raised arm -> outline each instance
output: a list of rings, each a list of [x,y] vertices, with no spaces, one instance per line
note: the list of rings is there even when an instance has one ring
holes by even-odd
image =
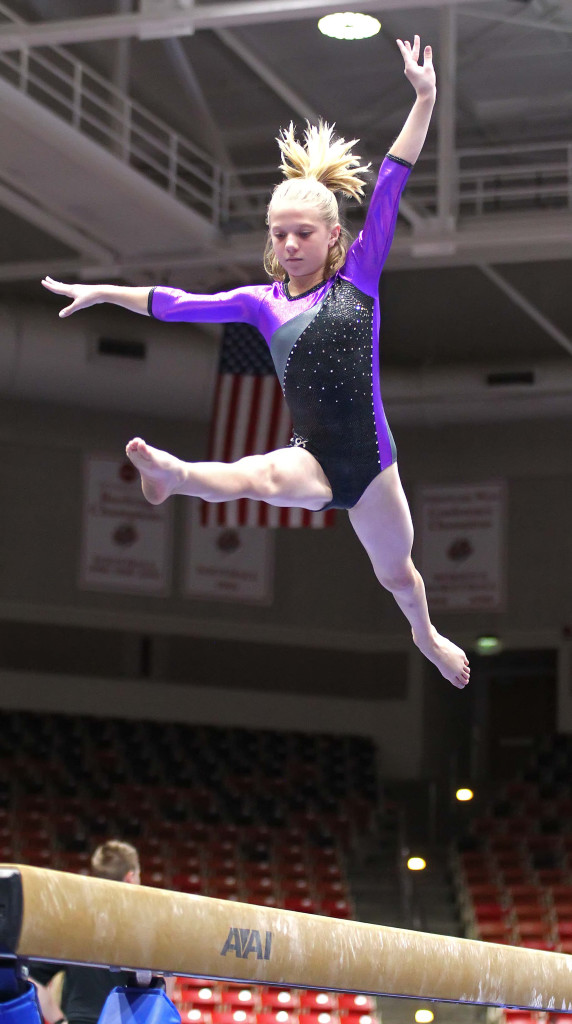
[[[436,96],[436,79],[432,61],[432,46],[426,46],[423,55],[423,63],[419,65],[420,47],[420,37],[415,34],[413,44],[408,41],[396,40],[404,60],[404,73],[416,91],[416,99],[412,109],[400,133],[390,149],[390,154],[411,164],[415,163],[419,156],[426,137]]]
[[[424,53],[424,63],[419,65],[420,38],[416,35],[413,43],[397,41],[404,58],[406,76],[413,84],[417,94],[417,98],[400,134],[390,148],[387,158],[383,161],[369,207],[364,227],[351,247],[341,274],[369,295],[377,295],[379,278],[393,238],[401,193],[406,184],[412,165],[419,155],[428,130],[436,92],[431,46],[426,47]]]

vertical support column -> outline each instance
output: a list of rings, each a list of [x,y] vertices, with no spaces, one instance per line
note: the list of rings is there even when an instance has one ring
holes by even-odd
[[[441,226],[449,230],[454,228],[456,217],[456,204],[455,189],[457,180],[455,146],[455,115],[457,48],[457,13],[455,5],[449,5],[440,8],[440,49],[438,69],[438,96],[437,105],[438,127],[437,203],[437,218]]]
[[[131,39],[127,37],[116,40],[114,50],[111,79],[113,85],[118,91],[127,96],[129,92],[131,48]],[[117,97],[117,103],[116,126],[115,131],[118,136],[114,144],[113,148],[117,156],[128,162],[130,128],[129,121],[129,112],[126,105]],[[132,0],[116,0],[116,8],[117,14],[128,14],[132,12],[133,6]]]

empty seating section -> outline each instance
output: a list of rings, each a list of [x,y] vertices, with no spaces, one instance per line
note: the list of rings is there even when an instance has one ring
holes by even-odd
[[[0,738],[0,861],[27,863],[76,872],[89,872],[90,854],[99,843],[114,837],[133,843],[140,852],[143,884],[348,919],[355,913],[345,869],[361,839],[372,830],[377,804],[375,747],[365,738],[169,724],[3,711]],[[205,1024],[341,1024],[370,1024],[374,1008],[372,1000],[313,993],[309,994],[179,980],[176,997],[184,1020]]]
[[[311,992],[295,990],[254,986],[249,987],[223,983],[213,983],[190,979],[178,979],[174,998],[180,1010],[183,1021],[195,1022],[199,1024],[380,1024],[375,1009],[375,1002],[371,997],[363,995]]]
[[[505,784],[479,816],[474,818],[469,832],[457,845],[453,853],[453,871],[457,896],[467,936],[485,940],[572,953],[572,842],[570,838],[572,819],[572,736],[559,736],[538,751],[521,778]],[[513,1024],[524,1024],[520,1019]]]

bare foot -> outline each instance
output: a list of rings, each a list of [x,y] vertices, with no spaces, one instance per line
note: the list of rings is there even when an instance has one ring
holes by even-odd
[[[182,464],[180,460],[166,452],[153,448],[140,438],[134,438],[126,445],[126,454],[140,473],[143,493],[147,500],[152,504],[160,504],[173,493],[182,481]]]
[[[418,642],[414,633],[413,638],[420,651],[435,665],[443,676],[457,688],[462,689],[468,684],[470,676],[470,669],[468,660],[463,650],[441,635],[433,628],[433,634],[427,643]]]

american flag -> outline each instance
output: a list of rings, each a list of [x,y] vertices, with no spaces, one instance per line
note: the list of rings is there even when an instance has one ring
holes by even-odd
[[[212,419],[208,458],[213,461],[232,462],[246,455],[265,453],[288,445],[292,432],[291,421],[265,340],[255,328],[242,324],[226,324],[223,337]],[[201,521],[206,526],[307,527],[319,528],[333,524],[335,512],[316,512],[295,508],[281,508],[246,499],[221,503],[203,503]]]

